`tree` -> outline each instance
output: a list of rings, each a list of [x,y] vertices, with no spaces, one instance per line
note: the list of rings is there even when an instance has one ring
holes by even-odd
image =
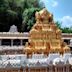
[[[72,33],[72,29],[68,28],[69,27],[64,27],[63,29],[62,27],[62,32],[65,33]]]
[[[0,0],[0,31],[5,31],[5,30],[7,31],[6,28],[8,29],[8,24],[5,24],[6,23],[6,12],[8,8],[8,4],[7,4],[6,0]],[[7,27],[5,28],[5,27]]]
[[[17,27],[19,32],[24,31],[26,30],[22,30],[27,26],[28,26],[27,29],[29,30],[33,23],[34,21],[35,23],[35,18],[34,17],[35,11],[41,9],[42,8],[39,4],[39,0],[0,0],[0,28],[1,26],[0,31],[9,31],[10,26],[13,24],[15,24]],[[27,18],[26,17],[28,17],[32,19],[31,20],[29,19],[28,18],[29,21],[24,20]],[[30,13],[28,12],[30,14],[27,14],[26,11],[27,11],[27,10],[31,12]],[[24,14],[26,13],[27,15],[25,16]],[[31,7],[32,9],[33,10],[30,9]]]
[[[70,27],[61,27],[61,24],[63,24],[57,21],[56,24],[58,28],[62,30],[62,33],[72,33],[72,27],[68,28]]]
[[[7,1],[3,0],[0,0],[0,13],[1,13],[7,10],[8,8],[8,6]]]
[[[24,17],[22,27],[23,28],[22,31],[29,31],[35,22],[35,12],[41,10],[38,8],[28,8],[30,9],[26,9],[23,13],[23,19]]]
[[[58,21],[56,22],[55,23],[59,29],[62,29],[61,26],[62,23],[61,23]]]
[[[39,0],[25,0],[24,4],[25,3],[24,9],[25,7],[25,9],[22,16],[23,16],[22,31],[27,31],[28,32],[31,28],[35,22],[35,12],[40,10],[41,9],[42,9],[41,5],[39,5]]]

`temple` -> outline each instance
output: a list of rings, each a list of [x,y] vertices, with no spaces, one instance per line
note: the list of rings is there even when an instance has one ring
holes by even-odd
[[[15,48],[9,49],[8,47],[8,50],[4,49],[0,50],[0,53],[4,52],[6,52],[1,55],[0,56],[0,72],[72,72],[72,56],[70,50],[70,49],[67,44],[63,41],[62,37],[62,33],[60,29],[59,30],[54,22],[53,18],[53,14],[52,14],[45,9],[42,10],[38,12],[37,11],[35,15],[36,17],[36,22],[30,31],[29,34],[28,42],[26,42],[25,46],[21,48]],[[21,51],[21,52],[18,51],[22,50]],[[13,53],[10,52],[13,51]],[[11,45],[13,45],[12,43]],[[22,43],[21,44],[22,46]]]
[[[60,28],[59,30],[53,20],[53,15],[49,13],[46,9],[41,10],[43,11],[37,12],[36,13],[36,22],[32,28],[29,33],[29,37],[28,41],[26,45],[26,48],[25,48],[28,52],[26,53],[30,52],[28,53],[41,53],[39,54],[43,53],[47,55],[50,53],[60,53],[61,54],[66,53],[70,51],[70,49],[67,45],[62,39],[61,33],[62,35]],[[26,52],[25,49],[24,51]]]

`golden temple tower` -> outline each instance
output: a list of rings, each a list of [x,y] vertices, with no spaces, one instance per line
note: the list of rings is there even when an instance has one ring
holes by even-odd
[[[70,50],[70,48],[63,42],[61,34],[61,30],[57,28],[56,24],[55,24],[53,19],[53,15],[50,13],[45,9],[42,10],[38,12],[36,12],[35,16],[36,14],[36,22],[32,28],[29,33],[29,36],[28,43],[26,43],[24,50],[24,52],[31,53],[46,53],[44,54],[52,53],[56,53],[57,52],[63,54],[65,52],[69,52]]]

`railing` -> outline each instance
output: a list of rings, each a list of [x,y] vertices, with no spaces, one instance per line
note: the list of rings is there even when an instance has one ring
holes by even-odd
[[[27,55],[25,54],[19,54],[15,55],[0,55],[0,60],[14,60],[12,59],[17,60],[18,60],[21,59],[19,60],[23,59],[23,60],[27,58]]]
[[[22,33],[16,32],[13,33],[9,32],[0,32],[0,39],[28,39],[29,35],[27,32]]]
[[[4,38],[8,37],[9,38],[22,38],[20,37],[25,38],[27,38],[28,40],[29,34],[28,32],[22,32],[24,33],[20,32],[22,33],[18,32],[0,32],[0,38],[6,37]],[[65,38],[72,38],[72,33],[62,33],[62,37]]]
[[[26,37],[30,36],[29,35],[29,33],[27,32],[22,32],[24,33],[20,32],[0,32],[0,35],[17,35],[21,36],[19,35],[23,36],[22,35]],[[63,37],[65,35],[72,35],[72,33],[62,33]]]
[[[21,50],[26,46],[0,46],[0,51],[7,50]],[[72,47],[72,45],[67,45],[70,47]]]
[[[72,33],[62,33],[62,35],[72,35]]]
[[[28,39],[29,37],[29,33],[27,32],[22,32],[24,33],[20,32],[22,33],[18,32],[0,32],[0,37],[1,41],[3,39]],[[72,33],[62,33],[62,39],[67,39],[71,40],[72,38]],[[72,44],[71,44],[68,46],[72,47]]]
[[[0,51],[5,50],[21,50],[25,47],[23,46],[0,46]]]

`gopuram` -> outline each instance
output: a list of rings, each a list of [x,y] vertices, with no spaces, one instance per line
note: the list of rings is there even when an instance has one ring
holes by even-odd
[[[13,40],[11,40],[12,44],[11,43],[12,48],[6,47],[8,48],[3,48],[1,49],[0,47],[0,72],[72,72],[72,56],[70,50],[70,49],[67,45],[62,39],[62,33],[60,29],[58,28],[57,28],[56,24],[55,24],[53,19],[53,15],[45,9],[42,10],[38,12],[37,11],[35,15],[36,17],[36,22],[32,28],[29,33],[29,38],[27,43],[26,41],[25,47],[24,45],[21,49],[19,46],[15,47],[13,47]],[[22,44],[22,39],[21,41],[21,46]],[[15,38],[14,36],[13,38]]]
[[[25,49],[27,50],[23,50],[28,53],[26,54],[39,53],[39,54],[43,53],[47,55],[50,53],[60,53],[61,54],[66,53],[70,51],[70,49],[67,45],[62,39],[61,33],[62,34],[60,29],[58,28],[57,28],[56,24],[55,24],[53,19],[53,15],[50,13],[45,9],[41,10],[40,12],[36,12],[36,22],[32,28],[29,33],[29,38],[27,43],[26,44],[26,48]]]

